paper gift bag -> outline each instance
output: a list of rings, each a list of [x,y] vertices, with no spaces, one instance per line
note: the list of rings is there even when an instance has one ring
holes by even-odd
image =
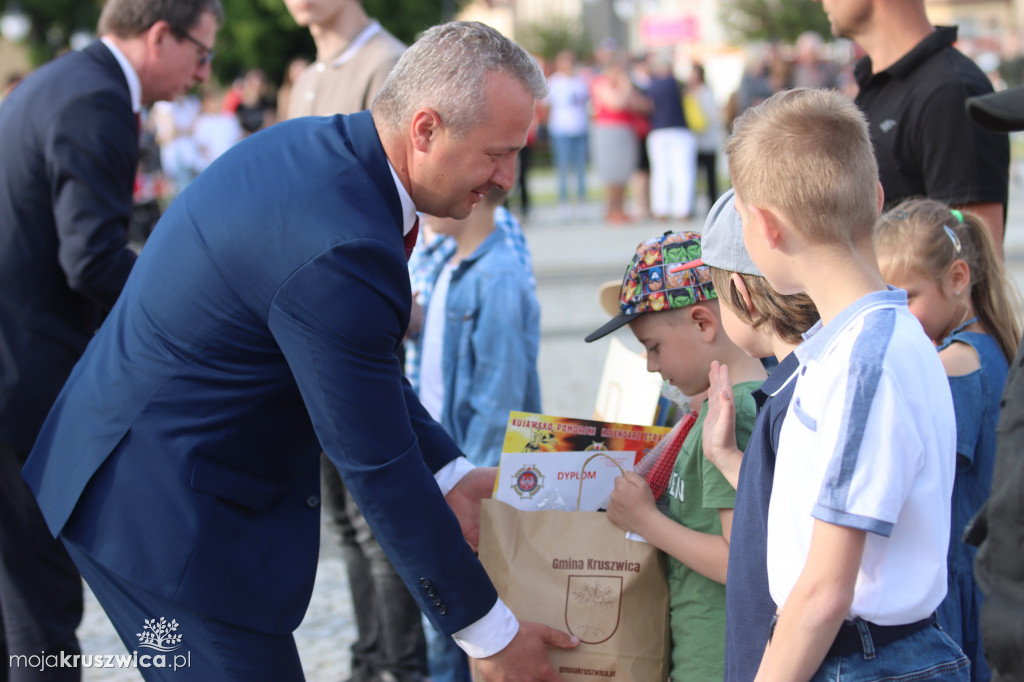
[[[539,622],[578,636],[581,645],[573,650],[547,649],[555,667],[566,681],[615,679],[620,682],[660,682],[667,679],[669,658],[668,591],[664,556],[650,544],[626,539],[624,531],[610,522],[604,512],[520,511],[495,499],[482,501],[479,557],[503,600],[520,619]]]

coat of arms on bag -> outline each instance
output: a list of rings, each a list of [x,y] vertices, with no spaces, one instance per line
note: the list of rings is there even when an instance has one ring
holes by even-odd
[[[582,642],[590,644],[598,644],[608,640],[615,634],[619,623],[623,580],[621,576],[587,575],[572,575],[568,577],[565,614],[567,630]]]

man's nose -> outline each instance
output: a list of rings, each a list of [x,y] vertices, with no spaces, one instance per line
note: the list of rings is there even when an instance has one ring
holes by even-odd
[[[197,83],[204,83],[209,80],[212,73],[212,65],[210,62],[206,62],[199,65],[195,73],[194,78]]]
[[[511,154],[505,159],[499,162],[491,181],[498,186],[503,191],[510,191],[514,185],[516,168],[516,162],[519,154]]]

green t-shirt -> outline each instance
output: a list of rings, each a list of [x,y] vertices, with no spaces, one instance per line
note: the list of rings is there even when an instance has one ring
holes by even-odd
[[[719,682],[723,679],[725,627],[725,586],[707,578],[670,556],[668,560],[672,649],[671,679],[675,682]],[[670,481],[668,515],[671,519],[696,531],[718,535],[722,533],[719,509],[734,507],[735,490],[713,465],[703,456],[702,431],[708,408],[706,401],[701,407],[698,418],[681,447]],[[736,411],[736,435],[739,448],[744,449],[750,437],[756,415],[756,406],[751,393],[762,383],[757,381],[734,384]]]

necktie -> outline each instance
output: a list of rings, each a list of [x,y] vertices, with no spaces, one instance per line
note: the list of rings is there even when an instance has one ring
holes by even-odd
[[[411,229],[404,237],[404,245],[407,258],[407,262],[411,258],[417,239],[419,227],[419,217],[417,216]]]

